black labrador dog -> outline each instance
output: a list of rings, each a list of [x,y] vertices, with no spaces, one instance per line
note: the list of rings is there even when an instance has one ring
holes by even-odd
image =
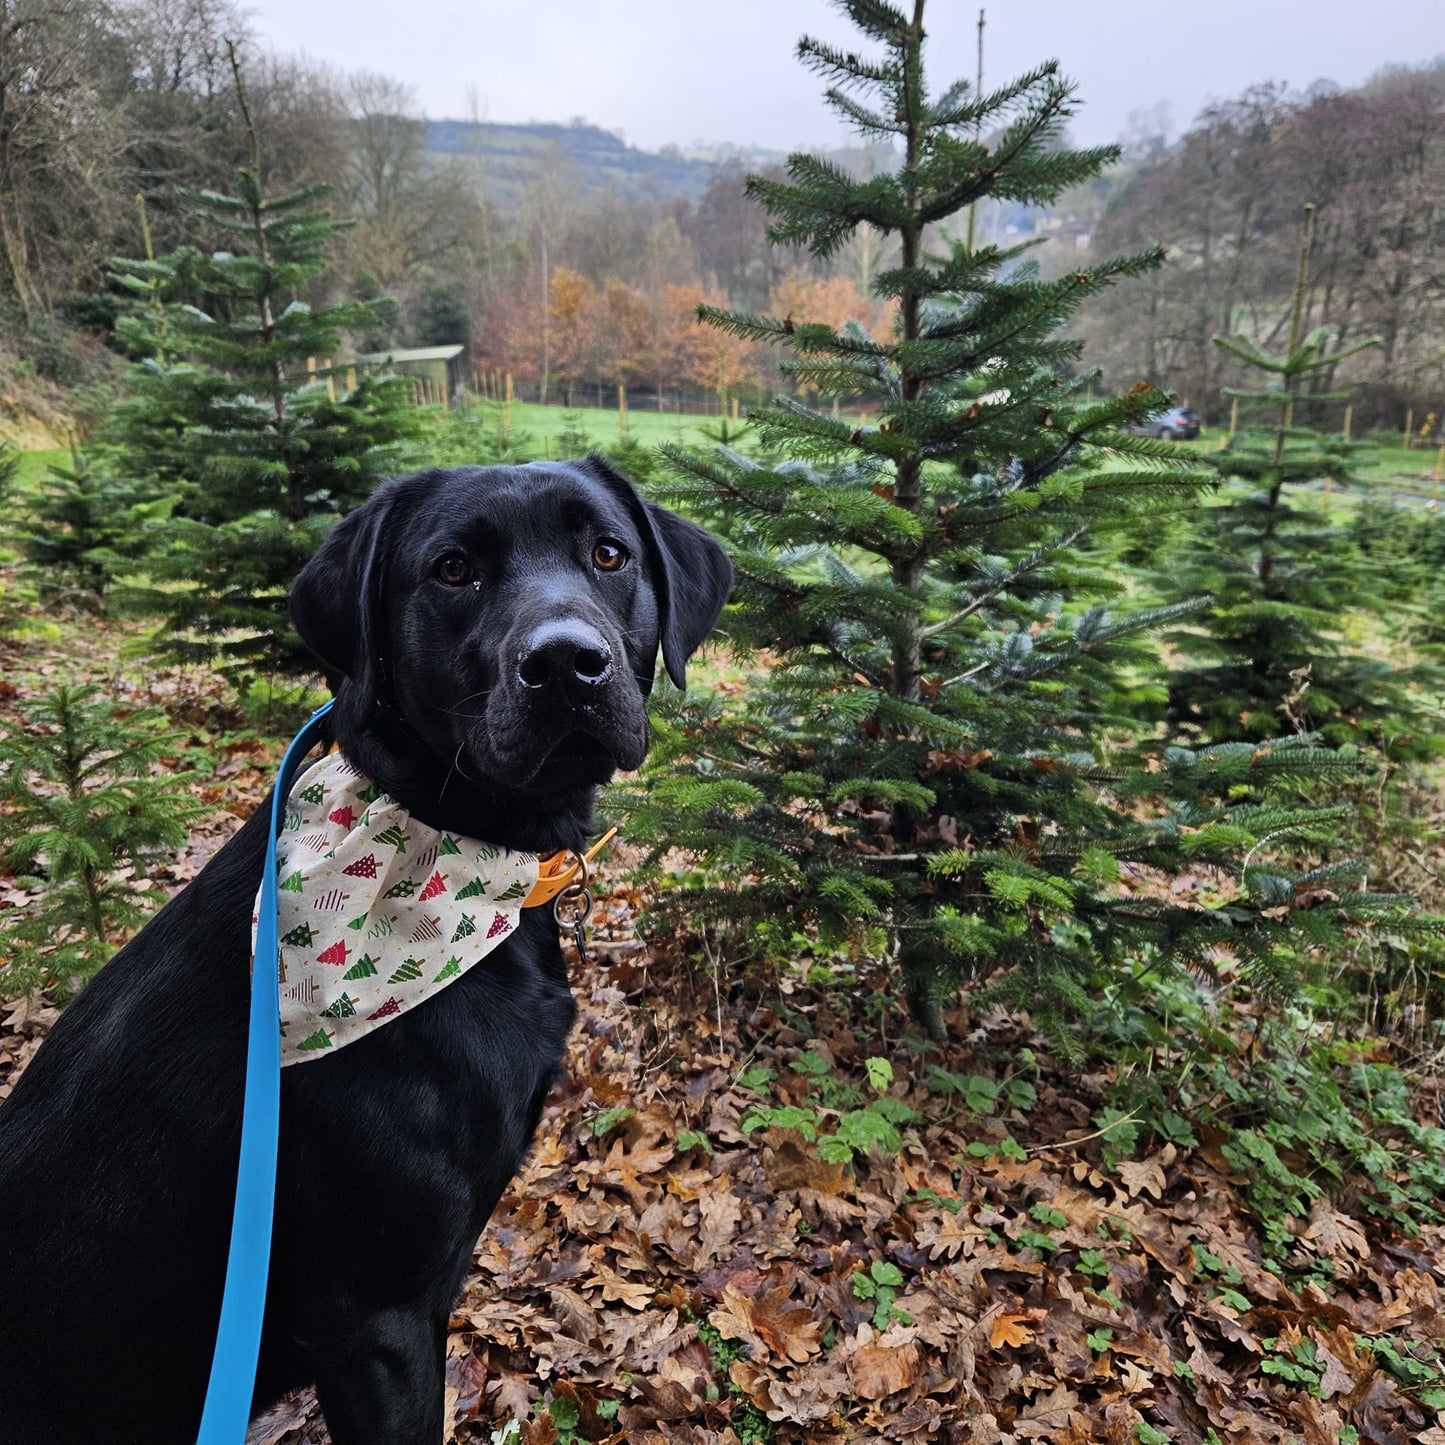
[[[351,762],[426,824],[524,850],[578,847],[589,832],[597,785],[642,761],[649,741],[645,705],[659,649],[673,681],[719,617],[733,574],[721,548],[694,524],[639,498],[626,479],[593,457],[576,463],[427,471],[393,480],[337,525],[292,588],[291,611],[302,637],[342,680],[333,712],[335,737]],[[250,964],[250,921],[266,840],[269,802],[102,971],[58,1022],[0,1112],[0,1445],[184,1445],[196,1433],[219,1313],[238,1153]],[[575,1014],[551,909],[533,908],[512,936],[450,987],[332,1056],[284,1070],[276,1221],[255,1409],[313,1381],[335,1445],[437,1445],[443,1431],[444,1330],[478,1235],[527,1150]]]

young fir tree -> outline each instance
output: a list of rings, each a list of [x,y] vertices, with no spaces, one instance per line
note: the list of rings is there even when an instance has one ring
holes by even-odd
[[[1261,404],[1273,414],[1268,425],[1240,430],[1214,460],[1225,481],[1216,504],[1203,509],[1166,561],[1165,596],[1212,595],[1211,609],[1169,638],[1179,660],[1169,678],[1170,723],[1190,738],[1266,738],[1314,728],[1334,742],[1387,741],[1397,756],[1432,752],[1431,726],[1409,692],[1410,670],[1351,649],[1339,633],[1343,607],[1386,609],[1379,594],[1381,578],[1355,545],[1347,525],[1333,523],[1306,489],[1327,479],[1335,485],[1359,482],[1352,470],[1359,450],[1340,434],[1326,435],[1297,424],[1295,410],[1309,403],[1343,401],[1345,393],[1303,390],[1312,379],[1328,376],[1342,359],[1379,343],[1373,339],[1331,351],[1327,328],[1302,336],[1314,207],[1307,206],[1286,349],[1275,355],[1247,337],[1217,338],[1215,343],[1269,380],[1264,387],[1226,391],[1241,401]]]
[[[828,258],[863,225],[898,241],[901,263],[877,277],[875,292],[897,306],[891,340],[806,321],[700,308],[704,322],[791,349],[785,371],[818,391],[818,409],[784,397],[754,415],[767,459],[669,449],[670,496],[704,516],[727,515],[738,584],[724,627],[737,651],[767,667],[739,702],[696,702],[660,721],[654,768],[620,798],[639,834],[705,857],[708,883],[675,895],[687,917],[818,930],[825,943],[850,938],[875,953],[896,949],[911,1006],[936,1033],[943,993],[964,979],[1007,969],[1004,988],[1063,1040],[1062,1024],[1099,965],[1147,955],[1166,963],[1199,960],[1218,945],[1273,960],[1297,938],[1296,875],[1251,857],[1241,898],[1224,908],[1195,907],[1170,895],[1170,874],[1210,863],[1239,864],[1265,830],[1312,827],[1302,809],[1269,801],[1273,784],[1346,764],[1310,746],[1175,751],[1138,769],[1105,741],[1119,666],[1159,667],[1139,636],[1190,605],[1119,617],[1107,608],[1123,587],[1083,547],[1090,534],[1178,504],[1197,482],[1168,444],[1129,435],[1126,424],[1163,404],[1147,385],[1118,400],[1086,401],[1091,376],[1066,374],[1081,349],[1055,332],[1101,286],[1159,264],[1157,250],[1045,277],[1020,246],[972,245],[944,228],[979,199],[1047,204],[1115,159],[1116,147],[1079,151],[1062,144],[1073,93],[1052,62],[987,95],[962,81],[935,95],[924,86],[923,0],[908,14],[878,0],[843,0],[840,8],[883,53],[875,58],[804,39],[799,55],[833,82],[826,98],[866,136],[898,145],[898,168],[859,180],[816,156],[791,156],[788,183],[752,178],[748,190],[772,215],[770,238]],[[868,421],[840,420],[823,408],[835,397],[869,407]]]
[[[237,87],[250,136],[251,162],[236,173],[236,195],[183,190],[178,198],[195,220],[198,236],[221,232],[228,244],[205,254],[188,246],[167,257],[117,261],[114,275],[139,301],[122,332],[141,360],[131,369],[131,398],[119,410],[110,434],[132,479],[147,481],[176,500],[169,521],[153,529],[144,572],[127,591],[128,601],[166,617],[161,649],[172,656],[308,668],[307,655],[285,619],[287,585],[338,516],[363,500],[396,461],[396,446],[414,430],[414,415],[401,379],[362,375],[350,386],[345,367],[319,368],[318,361],[336,353],[343,332],[363,331],[376,323],[380,302],[341,301],[313,307],[304,299],[327,263],[327,247],[349,223],[330,219],[319,184],[274,198],[263,187],[260,147],[233,55]]]
[[[31,501],[27,518],[17,533],[26,560],[41,571],[42,592],[67,583],[101,598],[116,573],[132,565],[143,544],[146,524],[163,519],[170,509],[170,500],[145,494],[150,490],[116,478],[107,464],[93,454],[75,448],[68,463],[52,464]]]
[[[27,710],[22,721],[0,724],[0,857],[9,872],[44,883],[36,903],[5,914],[0,931],[0,995],[12,995],[46,985],[71,994],[107,960],[117,937],[136,928],[165,894],[143,882],[152,863],[185,842],[189,820],[208,811],[188,798],[182,786],[192,773],[154,774],[155,765],[182,740],[166,729],[159,709],[141,710],[123,718],[99,698],[99,689],[62,687]]]

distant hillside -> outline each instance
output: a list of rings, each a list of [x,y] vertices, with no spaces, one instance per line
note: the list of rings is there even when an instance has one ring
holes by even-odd
[[[623,196],[640,199],[699,198],[718,165],[716,161],[670,147],[656,154],[626,144],[620,137],[595,125],[543,123],[514,124],[441,120],[428,122],[428,150],[475,160],[489,192],[500,199],[535,176],[538,163],[564,165],[583,191],[613,188]],[[745,164],[767,163],[771,156],[755,159],[741,151],[737,157]]]

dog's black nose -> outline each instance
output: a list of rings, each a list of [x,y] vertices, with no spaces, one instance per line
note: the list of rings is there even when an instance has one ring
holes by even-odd
[[[572,618],[547,622],[533,630],[526,640],[517,662],[517,678],[525,688],[539,689],[554,685],[573,695],[605,685],[612,677],[612,651],[604,637],[590,626]]]

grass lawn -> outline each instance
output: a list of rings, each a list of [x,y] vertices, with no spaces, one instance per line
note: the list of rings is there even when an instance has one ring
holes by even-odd
[[[19,453],[19,466],[15,476],[15,484],[22,490],[33,490],[45,476],[49,467],[53,464],[68,460],[69,454],[65,449],[51,449],[47,450],[27,450]]]
[[[518,432],[529,435],[533,444],[529,450],[560,457],[558,435],[570,425],[587,433],[589,446],[612,445],[619,441],[619,418],[616,409],[578,408],[570,410],[563,406],[520,403],[512,404],[512,426]],[[649,446],[676,439],[687,443],[706,444],[707,439],[702,430],[706,426],[716,426],[718,419],[702,416],[630,410],[625,417],[628,438]]]
[[[1431,480],[1437,463],[1438,448],[1421,446],[1406,450],[1401,447],[1380,447],[1373,449],[1360,469],[1373,475],[1405,478],[1411,481]]]

